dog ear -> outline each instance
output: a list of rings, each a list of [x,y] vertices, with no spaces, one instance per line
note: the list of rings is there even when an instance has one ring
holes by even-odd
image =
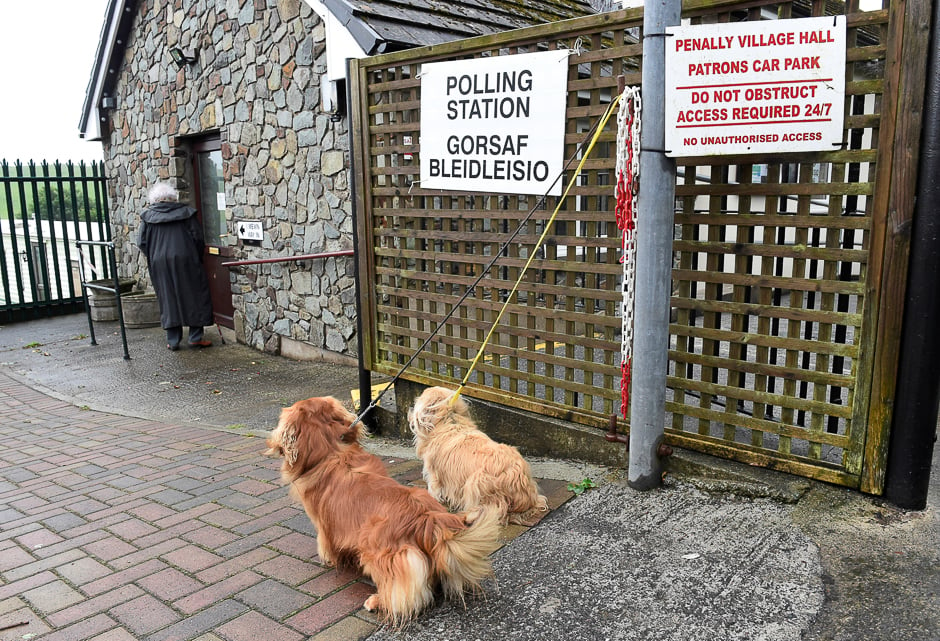
[[[299,430],[294,421],[296,413],[292,408],[286,408],[282,410],[278,426],[272,434],[268,441],[269,448],[267,454],[280,454],[289,465],[293,466],[296,462],[299,455],[297,443]]]
[[[294,465],[298,459],[299,453],[297,445],[298,431],[296,425],[292,425],[283,431],[281,441],[285,459],[290,465]]]
[[[282,410],[278,428],[273,436],[277,437],[285,459],[289,465],[302,473],[318,464],[331,453],[337,451],[339,441],[348,429],[348,423],[334,420],[335,409],[338,405],[344,416],[348,415],[336,399],[315,397],[296,402],[288,408]]]
[[[459,411],[461,403],[466,414],[466,405],[462,399],[458,398],[455,406],[451,407],[452,392],[442,387],[433,387],[427,389],[418,397],[413,408],[408,414],[409,425],[414,433],[429,433],[448,416],[451,411]]]

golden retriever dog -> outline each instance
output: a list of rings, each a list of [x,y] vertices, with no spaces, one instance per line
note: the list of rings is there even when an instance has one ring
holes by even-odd
[[[453,392],[443,387],[430,387],[419,396],[408,416],[409,425],[413,433],[417,454],[423,461],[423,475],[432,496],[455,509],[470,512],[477,509],[498,513],[501,521],[531,526],[537,513],[547,511],[547,500],[539,491],[528,464],[515,447],[496,442],[477,428],[469,413],[468,404],[459,398],[452,402]]]
[[[281,412],[278,425],[267,440],[268,454],[282,457],[281,479],[290,485],[290,495],[301,503],[317,531],[318,556],[326,563],[355,568],[372,579],[378,590],[363,603],[367,610],[381,610],[392,625],[403,625],[432,603],[436,587],[448,597],[463,599],[465,592],[481,592],[483,580],[493,575],[489,555],[498,548],[499,520],[497,514],[451,514],[423,488],[403,486],[389,476],[381,460],[361,448],[355,417],[331,396],[298,401]]]

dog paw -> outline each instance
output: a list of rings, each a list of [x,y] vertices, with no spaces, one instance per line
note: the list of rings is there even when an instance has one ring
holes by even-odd
[[[374,594],[367,598],[363,605],[364,608],[369,611],[372,612],[380,609],[380,600],[378,594]]]
[[[318,546],[317,555],[319,558],[320,562],[329,567],[336,567],[336,561],[333,556],[330,550],[325,546],[321,545],[318,539]]]
[[[508,519],[508,524],[519,525],[525,527],[531,527],[535,525],[538,521],[538,519],[532,518],[527,518],[523,516],[513,516]]]
[[[508,516],[508,523],[527,527],[531,527],[537,524],[547,511],[547,509],[536,508],[520,513],[510,513]]]

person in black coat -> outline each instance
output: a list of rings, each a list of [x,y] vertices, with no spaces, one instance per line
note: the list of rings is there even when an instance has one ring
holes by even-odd
[[[161,325],[166,331],[168,350],[178,350],[182,338],[184,325],[189,328],[189,347],[209,347],[213,343],[204,337],[204,327],[213,323],[213,313],[208,281],[202,265],[204,236],[194,208],[178,202],[178,191],[168,182],[157,182],[148,192],[150,207],[142,213],[137,246],[147,257],[151,279],[159,303]]]

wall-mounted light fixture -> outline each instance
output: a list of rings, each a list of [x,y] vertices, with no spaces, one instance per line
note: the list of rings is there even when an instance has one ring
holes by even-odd
[[[322,98],[321,103],[324,109],[329,115],[331,122],[338,122],[342,120],[346,113],[346,83],[345,79],[335,80],[336,81],[321,82],[321,92]]]
[[[184,69],[186,65],[193,65],[197,60],[195,56],[191,57],[186,56],[179,47],[174,47],[169,50],[169,52],[174,62],[179,69]]]

